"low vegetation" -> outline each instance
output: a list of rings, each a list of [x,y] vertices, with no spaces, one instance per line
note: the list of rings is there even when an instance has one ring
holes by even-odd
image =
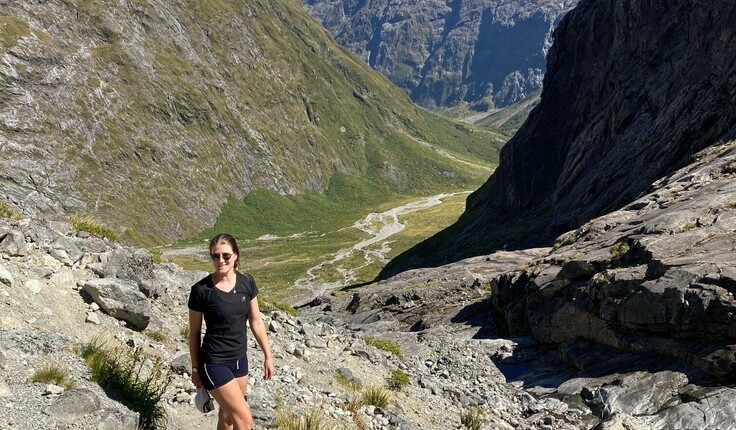
[[[189,336],[190,333],[190,329],[188,325],[186,325],[181,328],[179,333],[181,338],[185,340],[187,340]]]
[[[32,381],[35,382],[50,383],[63,388],[66,390],[71,389],[76,387],[76,383],[72,380],[70,378],[68,370],[57,364],[48,364],[35,371],[32,377]]]
[[[366,336],[364,339],[367,345],[370,345],[382,350],[393,353],[395,355],[399,358],[403,358],[403,356],[400,345],[397,342],[385,339],[382,339],[371,336]]]
[[[388,407],[390,400],[391,396],[389,391],[382,387],[378,386],[370,386],[363,391],[362,402],[363,405],[372,405],[384,409]]]
[[[611,253],[614,258],[620,258],[622,257],[630,251],[630,246],[627,242],[623,241],[618,241],[620,242],[615,243],[612,248]]]
[[[0,202],[0,218],[3,218],[12,219],[16,220],[21,218],[21,216],[16,212],[5,202]]]
[[[162,429],[166,428],[166,411],[165,404],[162,399],[171,379],[160,358],[153,359],[153,363],[139,351],[120,348],[111,349],[106,347],[99,341],[93,341],[83,347],[81,353],[91,371],[92,379],[102,386],[115,392],[124,404],[134,411],[139,413],[139,428],[145,430]]]
[[[171,338],[168,333],[161,329],[146,329],[143,333],[148,337],[153,340],[160,343],[165,344],[171,344]]]
[[[360,383],[355,380],[346,377],[340,373],[336,373],[334,377],[337,382],[341,385],[352,391],[360,391],[361,387]]]
[[[405,372],[400,369],[393,369],[389,371],[389,376],[387,380],[387,384],[390,389],[397,391],[401,391],[409,385],[410,381],[408,376]]]
[[[70,222],[75,230],[89,233],[94,236],[106,238],[112,241],[116,240],[116,236],[115,232],[93,217],[88,215],[76,215],[71,218]]]
[[[461,423],[466,429],[471,430],[482,430],[485,419],[482,409],[475,407],[470,409],[463,412],[460,419]]]
[[[283,412],[277,414],[274,424],[278,429],[287,430],[334,430],[336,427],[328,423],[322,413],[316,409],[312,409],[303,414],[298,414],[290,410]]]

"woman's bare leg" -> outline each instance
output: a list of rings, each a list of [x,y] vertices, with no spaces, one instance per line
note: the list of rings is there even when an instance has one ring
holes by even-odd
[[[244,376],[235,379],[216,389],[211,391],[211,393],[219,405],[218,420],[217,430],[251,430],[253,423],[253,419],[249,408],[244,396],[247,388],[248,376]]]

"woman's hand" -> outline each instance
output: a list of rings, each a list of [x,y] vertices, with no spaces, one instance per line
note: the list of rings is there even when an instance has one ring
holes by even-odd
[[[267,357],[264,361],[264,380],[270,380],[272,377],[275,371],[274,365],[271,357]]]
[[[191,379],[196,388],[199,389],[202,385],[200,377],[198,373],[199,372],[193,371],[191,377]]]

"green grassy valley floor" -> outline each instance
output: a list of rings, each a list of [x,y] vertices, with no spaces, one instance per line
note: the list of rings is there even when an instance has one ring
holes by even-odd
[[[375,206],[371,211],[360,213],[357,206],[336,211],[327,218],[328,203],[317,196],[296,198],[290,197],[258,196],[262,203],[269,199],[273,205],[278,199],[285,214],[292,217],[292,225],[274,218],[270,234],[265,229],[259,232],[245,221],[241,224],[226,223],[194,239],[167,247],[163,251],[164,260],[174,262],[187,269],[210,270],[211,264],[207,256],[207,238],[216,231],[227,231],[238,237],[241,254],[241,268],[254,275],[266,301],[287,303],[293,305],[319,295],[372,281],[388,260],[455,222],[463,211],[468,190],[425,197],[403,197]],[[247,202],[232,206],[225,211],[236,210],[258,210],[258,203]]]

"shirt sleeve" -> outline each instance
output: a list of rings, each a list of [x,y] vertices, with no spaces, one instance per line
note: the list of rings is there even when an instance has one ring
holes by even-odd
[[[188,308],[194,311],[202,312],[202,296],[201,298],[202,289],[200,283],[197,283],[191,287],[191,288],[188,300]]]
[[[247,292],[250,296],[251,300],[257,296],[259,291],[257,286],[255,280],[252,275],[248,274],[245,275],[246,279],[246,286]]]

